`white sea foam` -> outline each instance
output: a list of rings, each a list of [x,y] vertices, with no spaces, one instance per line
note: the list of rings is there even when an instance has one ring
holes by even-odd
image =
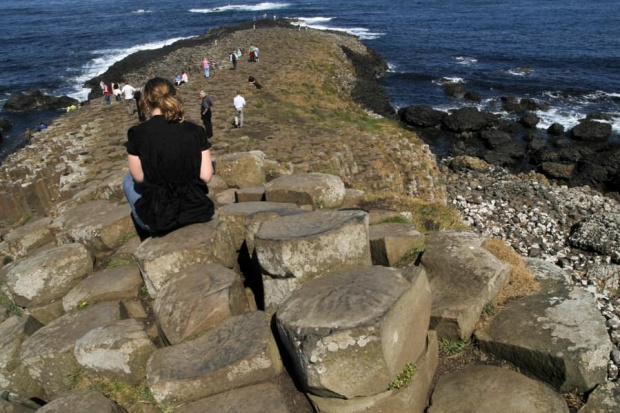
[[[388,69],[387,72],[390,73],[394,73],[398,72],[396,70],[398,66],[395,64],[388,62],[387,65],[388,65]]]
[[[567,131],[579,123],[579,119],[585,118],[585,114],[573,108],[557,108],[553,107],[547,111],[536,111],[535,113],[541,119],[537,125],[538,128],[546,129],[554,123],[557,123],[563,125]]]
[[[457,61],[458,64],[469,65],[479,62],[478,61],[476,58],[467,56],[457,56],[453,58]]]
[[[292,19],[303,22],[307,24],[312,24],[329,22],[333,20],[333,18],[331,17],[312,17],[308,18],[304,17],[297,17],[295,18],[290,18]]]
[[[132,14],[141,14],[152,13],[152,11],[151,10],[139,9],[134,11],[133,10]]]
[[[328,30],[348,33],[358,37],[362,40],[369,40],[376,39],[386,34],[385,33],[377,32],[372,32],[368,29],[364,28],[350,28],[334,27],[318,24],[307,24],[308,27],[318,30]],[[295,25],[299,24],[296,22],[291,22],[291,24]]]
[[[442,85],[446,83],[466,83],[466,82],[463,78],[457,77],[443,77],[439,79],[437,79],[432,81],[433,84],[441,86]]]
[[[181,40],[190,38],[195,36],[190,37],[179,37],[156,42],[140,44],[124,49],[114,49],[96,50],[90,53],[96,56],[80,68],[79,74],[72,79],[73,87],[74,92],[68,93],[69,96],[82,101],[87,99],[90,89],[81,87],[86,81],[103,73],[111,66],[115,63],[136,52],[143,50],[151,50],[161,48]]]
[[[232,5],[228,5],[219,7],[202,9],[190,9],[189,12],[196,13],[215,13],[231,11],[249,11],[253,12],[275,10],[286,8],[291,5],[287,3],[263,2],[255,5],[248,4]]]

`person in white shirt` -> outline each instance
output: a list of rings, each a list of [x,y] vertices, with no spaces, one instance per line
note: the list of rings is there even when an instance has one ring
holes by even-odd
[[[243,109],[246,104],[246,102],[240,91],[237,91],[237,94],[233,100],[233,104],[235,109],[235,116],[234,120],[235,126],[240,128],[243,127]]]
[[[127,113],[130,115],[133,115],[135,110],[135,105],[134,96],[135,90],[132,86],[128,84],[124,84],[122,88],[121,87],[121,92],[125,101],[127,109]]]

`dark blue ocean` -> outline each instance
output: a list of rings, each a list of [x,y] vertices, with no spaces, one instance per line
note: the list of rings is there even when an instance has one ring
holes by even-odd
[[[113,63],[138,50],[161,47],[176,40],[199,35],[211,28],[248,21],[264,15],[298,19],[311,27],[340,30],[356,34],[389,62],[390,70],[383,81],[393,105],[399,107],[415,104],[424,104],[443,109],[458,107],[467,103],[444,96],[440,84],[448,79],[464,82],[467,89],[477,92],[484,98],[481,107],[493,110],[499,97],[509,95],[534,98],[549,103],[553,109],[538,114],[542,119],[540,128],[558,122],[570,128],[588,112],[614,113],[613,130],[617,138],[620,131],[620,2],[616,0],[427,0],[402,1],[374,0],[329,0],[268,2],[191,0],[177,1],[163,0],[0,0],[0,104],[4,103],[10,93],[39,89],[48,93],[85,99],[89,90],[81,88],[85,81],[103,72]],[[14,120],[15,126],[0,146],[0,160],[22,143],[24,129],[57,116],[56,111],[16,115],[1,111],[0,116]],[[527,74],[518,68],[528,67]]]

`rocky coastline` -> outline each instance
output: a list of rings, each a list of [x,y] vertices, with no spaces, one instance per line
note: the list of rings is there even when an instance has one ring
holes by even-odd
[[[262,23],[215,30],[159,50],[128,57],[99,78],[140,84],[151,75],[167,76],[180,67],[193,67],[189,84],[180,88],[189,120],[198,121],[197,91],[206,87],[215,103],[213,152],[217,177],[210,185],[210,195],[218,206],[217,220],[193,226],[141,243],[133,234],[120,184],[125,171],[125,130],[139,121],[125,114],[123,105],[104,106],[94,93],[88,105],[58,119],[49,130],[35,134],[32,143],[1,165],[1,268],[4,345],[11,350],[0,381],[0,406],[52,412],[81,403],[110,406],[111,411],[203,411],[232,405],[277,412],[403,411],[448,412],[457,403],[472,403],[484,412],[524,402],[552,411],[611,412],[619,405],[620,278],[619,202],[588,187],[568,188],[533,172],[519,175],[471,156],[448,157],[439,163],[417,136],[389,119],[395,114],[377,80],[386,68],[381,58],[351,36]],[[501,238],[525,258],[539,289],[490,311],[489,306],[510,277],[511,263],[492,255],[485,246],[489,237]],[[261,45],[261,64],[241,63],[237,72],[228,69],[227,50],[253,41]],[[232,129],[227,105],[237,87],[243,90],[249,103],[246,130]],[[543,341],[525,343],[500,330],[505,316],[513,329],[519,319]],[[453,358],[445,347],[470,345],[466,369],[449,367]],[[316,60],[276,54],[290,43],[314,48]],[[468,399],[491,382],[511,389],[504,400],[494,395]],[[122,382],[149,398],[126,400],[110,389]],[[213,79],[202,80],[196,67],[206,53],[214,67]],[[460,224],[450,227],[439,217],[453,207],[469,230]],[[96,357],[102,351],[115,360],[123,354],[122,368]],[[257,77],[266,88],[257,90],[247,83],[248,74]],[[287,255],[298,243],[306,246],[298,258]],[[35,277],[50,288],[38,289],[27,281]],[[453,121],[459,129],[473,117]],[[467,128],[462,133],[480,136],[484,133]],[[529,365],[532,359],[549,370]],[[520,306],[531,311],[514,315]],[[457,387],[474,390],[458,394]],[[313,258],[313,265],[297,265]]]

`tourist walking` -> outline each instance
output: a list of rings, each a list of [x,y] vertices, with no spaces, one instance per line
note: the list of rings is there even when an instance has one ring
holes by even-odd
[[[249,61],[251,62],[255,62],[255,47],[252,45],[250,45],[249,50]]]
[[[200,90],[201,104],[201,118],[204,125],[205,130],[207,139],[211,139],[213,137],[212,114],[212,106],[213,106],[212,102],[204,90]]]
[[[237,56],[235,51],[234,50],[230,53],[229,58],[229,59],[232,63],[232,70],[236,70],[237,66]]]
[[[246,104],[246,102],[240,91],[237,91],[237,94],[233,100],[233,104],[235,109],[235,114],[234,121],[235,127],[243,128],[243,110]]]
[[[141,100],[142,96],[142,88],[139,88],[135,90],[134,95],[134,99],[136,106],[138,118],[140,122],[142,122],[146,120],[146,118]]]
[[[122,88],[121,89],[122,94],[126,104],[127,112],[129,115],[133,115],[135,110],[134,105],[135,104],[134,97],[135,90],[132,86],[128,84],[124,84]]]
[[[169,80],[162,78],[152,78],[145,84],[142,94],[143,104],[147,107],[151,115],[149,120],[129,129],[126,146],[128,154],[129,173],[124,177],[123,188],[130,205],[134,222],[141,238],[145,238],[153,234],[163,234],[189,224],[209,221],[214,215],[214,203],[207,197],[208,189],[206,184],[211,180],[213,173],[210,146],[203,128],[191,122],[184,120],[184,108],[175,88]]]
[[[202,65],[204,72],[205,79],[210,77],[210,63],[206,56],[203,60],[202,63]]]
[[[182,83],[186,83],[187,84],[189,82],[188,75],[186,71],[185,70],[182,74],[181,79],[182,79]]]
[[[112,82],[111,85],[112,90],[115,97],[116,102],[121,102],[121,90],[119,84],[115,82]]]
[[[111,94],[110,87],[102,81],[101,83],[100,81],[100,86],[102,90],[104,98],[104,102],[106,105],[110,105],[111,103],[111,98],[110,100]]]

